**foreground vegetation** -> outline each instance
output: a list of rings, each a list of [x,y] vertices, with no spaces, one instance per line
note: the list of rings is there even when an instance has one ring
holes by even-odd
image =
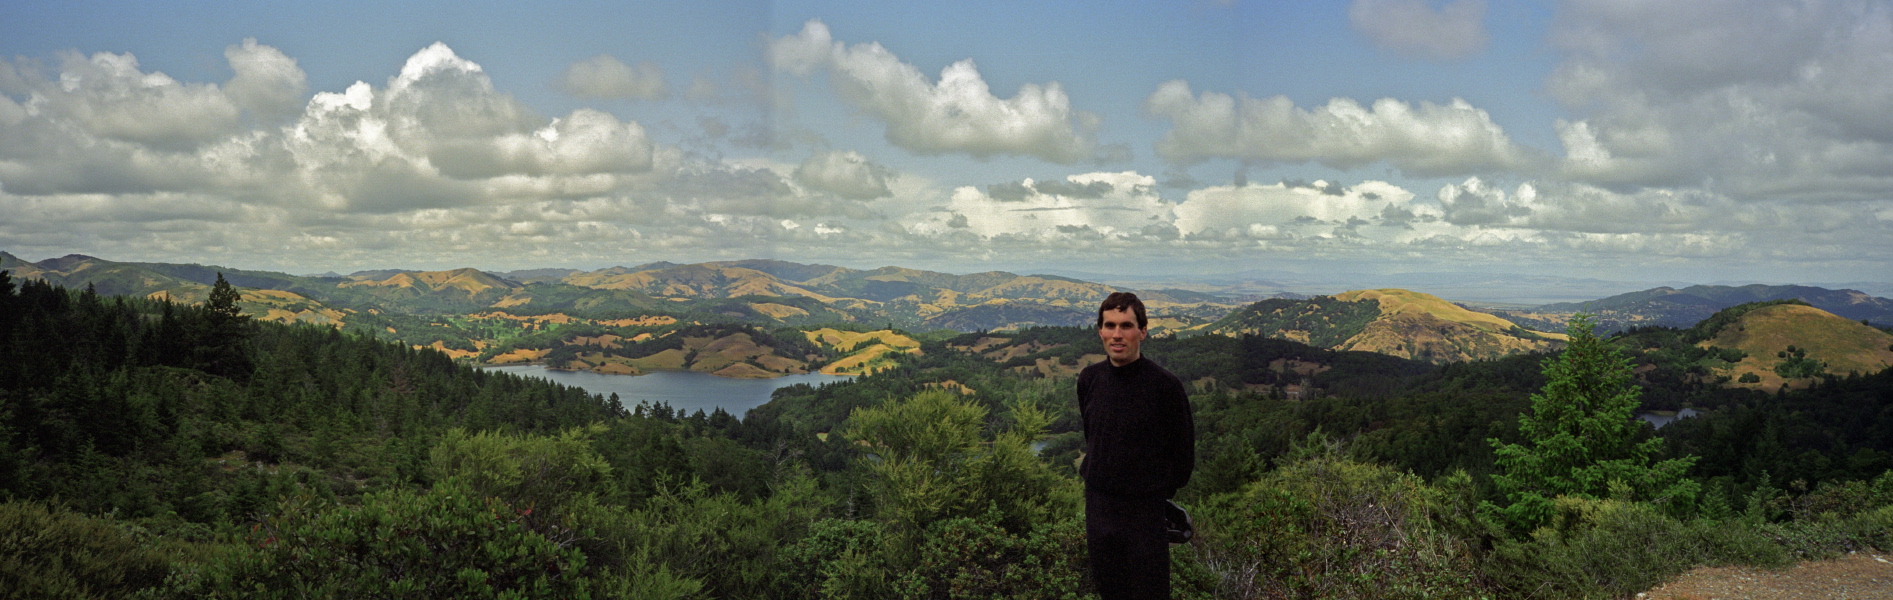
[[[439,354],[322,327],[253,323],[237,314],[227,285],[198,307],[72,291],[0,275],[0,596],[195,598],[349,597],[772,598],[1083,598],[1093,593],[1084,573],[1081,488],[1073,473],[1078,437],[1068,382],[944,348],[970,340],[929,340],[925,353],[848,385],[788,388],[741,420],[722,412],[682,415],[660,405],[625,411],[614,398],[459,366]],[[1179,598],[1607,598],[1633,594],[1696,565],[1778,565],[1864,548],[1893,549],[1893,438],[1893,372],[1847,377],[1777,394],[1708,389],[1672,360],[1632,378],[1628,356],[1648,358],[1643,345],[1574,335],[1571,351],[1441,367],[1256,338],[1153,340],[1145,348],[1197,386],[1200,469],[1179,500],[1192,509],[1201,535],[1171,552]],[[1627,415],[1654,401],[1716,408],[1653,433]],[[1083,328],[1021,331],[1055,355],[1087,341]],[[1290,379],[1326,393],[1294,400],[1280,392]],[[1325,367],[1308,376],[1269,368],[1284,361]]]

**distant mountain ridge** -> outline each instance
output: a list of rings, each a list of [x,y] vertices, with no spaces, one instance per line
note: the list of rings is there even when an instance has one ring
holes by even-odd
[[[1528,328],[1559,324],[1572,313],[1585,312],[1595,314],[1601,331],[1618,331],[1631,327],[1648,325],[1687,328],[1723,309],[1747,303],[1793,299],[1802,301],[1840,317],[1882,325],[1893,325],[1893,299],[1880,298],[1852,289],[1834,290],[1810,286],[1752,284],[1741,286],[1699,285],[1677,288],[1664,286],[1585,302],[1552,303],[1518,311],[1493,311],[1501,316]]]
[[[434,271],[391,269],[359,271],[346,276],[304,276],[199,265],[117,262],[76,254],[32,263],[0,251],[0,266],[19,277],[33,277],[74,288],[93,286],[102,294],[165,297],[182,302],[202,302],[219,272],[236,287],[289,293],[250,294],[245,308],[260,318],[303,321],[319,313],[336,322],[361,322],[361,315],[452,315],[497,308],[522,315],[566,311],[666,314],[705,310],[722,316],[776,323],[850,322],[892,325],[917,330],[948,329],[974,331],[1087,323],[1098,300],[1122,288],[1064,277],[992,271],[960,275],[890,266],[870,270],[762,259],[686,264],[665,261],[595,270],[539,269],[494,273],[468,268]],[[1173,328],[1210,322],[1242,304],[1233,296],[1184,290],[1137,290],[1157,316],[1156,327]],[[390,322],[377,327],[393,335],[412,327]],[[779,299],[802,298],[821,303],[811,306]]]
[[[1049,325],[1070,325],[1088,322],[1097,302],[1123,288],[1051,275],[1020,275],[999,270],[961,275],[889,266],[870,270],[856,270],[838,266],[755,259],[689,264],[661,263],[574,273],[559,280],[570,285],[595,289],[634,290],[660,298],[696,299],[753,295],[808,297],[873,316],[900,322],[902,316],[916,317],[924,328],[970,331]],[[1172,314],[1182,322],[1208,322],[1241,304],[1229,296],[1183,290],[1136,290],[1152,309]]]

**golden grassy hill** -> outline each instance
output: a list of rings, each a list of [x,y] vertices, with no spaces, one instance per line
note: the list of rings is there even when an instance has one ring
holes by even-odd
[[[494,290],[513,290],[522,287],[473,268],[462,268],[446,271],[399,273],[385,279],[356,281],[343,283],[338,287],[372,287],[410,289],[432,292],[455,290],[466,292],[470,296]]]
[[[1332,349],[1367,351],[1432,362],[1452,362],[1500,357],[1512,354],[1553,349],[1559,346],[1563,335],[1538,332],[1527,332],[1496,316],[1469,310],[1432,295],[1399,289],[1353,291],[1334,295],[1336,299],[1347,301],[1374,300],[1379,304],[1382,314],[1359,333]]]
[[[919,342],[907,336],[886,330],[867,332],[853,332],[825,328],[805,332],[809,340],[827,347],[832,348],[843,354],[841,358],[821,368],[822,374],[865,375],[893,366],[893,359],[900,354],[917,354],[921,352]]]
[[[1738,349],[1748,354],[1723,374],[1731,376],[1731,385],[1774,391],[1786,383],[1790,388],[1806,387],[1813,378],[1786,379],[1775,371],[1786,360],[1778,355],[1790,346],[1805,351],[1805,359],[1826,362],[1825,372],[1832,375],[1876,373],[1893,365],[1893,335],[1853,320],[1837,316],[1818,308],[1795,304],[1781,304],[1758,308],[1745,314],[1735,322],[1722,328],[1713,339],[1702,342],[1701,346]],[[1753,374],[1759,381],[1742,382],[1743,375]]]
[[[339,310],[292,292],[277,290],[248,289],[240,291],[239,306],[243,312],[261,321],[272,321],[288,323],[310,323],[342,327],[353,310]]]

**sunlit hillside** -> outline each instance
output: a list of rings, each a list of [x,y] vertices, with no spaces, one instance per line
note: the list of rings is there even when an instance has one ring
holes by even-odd
[[[1780,304],[1754,309],[1733,323],[1723,326],[1714,338],[1700,343],[1704,347],[1729,348],[1744,351],[1748,355],[1725,372],[1735,385],[1771,391],[1783,386],[1806,387],[1812,383],[1814,375],[1840,376],[1877,373],[1893,365],[1893,334],[1833,314],[1815,307],[1795,304]]]
[[[1225,335],[1251,334],[1286,339],[1338,350],[1359,350],[1434,362],[1452,362],[1491,358],[1555,348],[1563,335],[1527,331],[1494,315],[1474,311],[1428,294],[1398,289],[1352,291],[1308,300],[1267,300],[1248,306],[1196,331]]]

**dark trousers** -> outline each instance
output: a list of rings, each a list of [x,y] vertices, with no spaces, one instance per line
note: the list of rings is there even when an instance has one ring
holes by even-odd
[[[1085,494],[1087,546],[1092,577],[1103,600],[1170,600],[1170,560],[1165,525],[1165,500],[1161,498],[1127,497],[1102,494],[1087,489]]]

